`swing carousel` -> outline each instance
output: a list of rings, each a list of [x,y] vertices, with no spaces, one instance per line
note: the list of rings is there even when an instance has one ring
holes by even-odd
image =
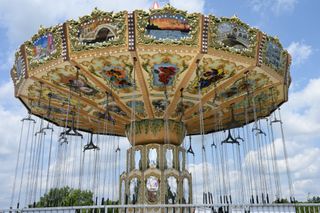
[[[279,108],[288,98],[288,89],[291,81],[289,70],[291,57],[277,39],[249,26],[236,17],[227,18],[182,11],[169,5],[160,8],[156,6],[148,11],[138,10],[131,12],[106,12],[95,9],[91,14],[48,28],[40,27],[39,32],[21,46],[15,56],[15,63],[11,73],[16,96],[28,110],[29,116],[22,120],[18,157],[12,196],[11,207],[15,203],[25,205],[35,204],[39,198],[53,188],[70,187],[93,192],[95,204],[105,204],[106,200],[120,204],[181,204],[204,203],[270,203],[285,197],[294,199]],[[285,159],[288,190],[282,190],[284,176],[278,165],[279,159]],[[276,133],[281,136],[283,151],[281,157],[275,147]],[[121,152],[125,147],[127,152]]]

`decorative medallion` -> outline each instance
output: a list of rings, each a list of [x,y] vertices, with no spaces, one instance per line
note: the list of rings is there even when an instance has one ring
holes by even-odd
[[[161,64],[156,64],[154,65],[153,78],[153,85],[159,87],[168,86],[172,86],[175,75],[179,72],[179,70],[176,65],[168,63],[163,63]]]
[[[163,54],[159,54],[149,55],[150,54],[140,55],[143,69],[149,74],[149,80],[151,88],[159,91],[164,91],[166,87],[170,88],[174,87],[178,78],[188,67],[192,58],[192,56],[181,56],[177,54],[172,54],[167,53]]]
[[[147,198],[149,202],[156,202],[158,199],[159,183],[159,181],[157,177],[153,176],[149,176],[147,179],[146,183],[147,193]]]

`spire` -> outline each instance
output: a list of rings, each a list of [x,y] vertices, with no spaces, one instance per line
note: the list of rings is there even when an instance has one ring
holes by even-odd
[[[151,9],[160,9],[160,6],[158,2],[156,0],[153,4]]]

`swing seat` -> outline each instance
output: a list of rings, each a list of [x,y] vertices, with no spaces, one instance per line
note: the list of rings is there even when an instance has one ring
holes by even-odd
[[[93,144],[92,140],[90,143],[84,146],[84,148],[83,152],[85,152],[87,150],[100,150],[100,148],[94,144]]]
[[[68,144],[68,140],[67,139],[64,135],[60,137],[59,140],[60,145],[63,145],[64,143]]]
[[[230,129],[228,129],[228,135],[226,139],[221,142],[221,145],[225,143],[230,144],[236,144],[240,145],[239,141],[238,141],[232,137]]]
[[[60,136],[65,135],[74,136],[78,136],[82,138],[80,139],[83,139],[83,135],[73,128],[69,128],[69,129],[65,131],[60,133]]]

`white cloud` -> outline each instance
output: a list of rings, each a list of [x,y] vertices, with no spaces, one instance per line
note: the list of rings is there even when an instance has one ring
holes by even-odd
[[[320,152],[319,148],[314,148],[309,144],[320,136],[320,110],[319,106],[320,100],[320,79],[313,79],[309,83],[303,90],[296,92],[290,94],[289,102],[282,107],[283,118],[288,139],[288,144],[289,160],[293,174],[296,192],[301,198],[305,197],[308,192],[315,194],[320,191],[319,179],[320,165],[319,158]],[[50,1],[44,3],[38,0],[14,1],[5,0],[1,2],[0,13],[0,20],[2,24],[7,30],[7,34],[11,42],[15,44],[21,43],[37,31],[38,26],[41,24],[48,26],[55,24],[68,18],[76,18],[81,15],[88,14],[96,6],[107,11],[114,10],[132,10],[136,8],[150,8],[152,1],[145,0],[105,1],[100,0],[83,2],[79,0],[62,1],[64,0]],[[1,162],[3,166],[0,171],[0,180],[5,186],[0,189],[0,207],[7,207],[10,194],[10,181],[7,180],[13,180],[14,168],[12,162],[15,162],[17,146],[17,132],[19,132],[19,121],[25,113],[20,104],[13,96],[13,88],[11,82],[6,82],[0,86],[0,132],[2,147],[0,151]],[[270,10],[276,14],[293,11],[297,2],[296,0],[252,0],[252,8],[256,11]],[[312,47],[301,42],[292,42],[288,48],[289,52],[292,54],[294,63],[299,64],[304,63],[312,53]],[[204,0],[183,1],[171,0],[171,4],[176,7],[186,10],[199,12],[203,10],[204,4]],[[197,181],[197,190],[200,201],[202,186],[201,181],[203,176],[200,174]],[[197,164],[195,169],[190,168],[192,172],[194,170],[199,174],[203,165]],[[283,159],[279,159],[280,168],[283,173],[285,168]],[[209,165],[209,173],[212,174],[212,169]],[[11,65],[12,60],[8,58],[8,61]],[[278,139],[277,146],[281,145]],[[122,153],[125,153],[123,146]]]
[[[40,25],[49,26],[55,25],[68,19],[76,19],[80,16],[88,14],[96,7],[102,10],[111,11],[116,11],[125,10],[132,11],[136,9],[148,9],[152,6],[153,0],[131,0],[113,1],[95,0],[91,1],[71,0],[66,1],[62,0],[50,1],[44,2],[36,0],[27,0],[23,1],[15,0],[4,0],[1,2],[0,13],[0,21],[5,29],[7,29],[7,35],[10,41],[16,45],[20,44],[31,37],[32,35],[36,33]],[[187,10],[191,12],[195,11],[199,12],[203,11],[204,5],[204,0],[192,0],[188,1],[178,0],[171,0],[170,3],[174,6],[180,9]]]
[[[258,0],[249,0],[249,4],[253,11],[261,13],[266,13],[270,11],[277,15],[279,15],[283,13],[292,12],[295,8],[295,7],[298,2],[297,0],[262,0],[264,1]]]
[[[36,33],[40,25],[49,26],[57,24],[71,18],[76,19],[80,16],[88,14],[96,7],[103,10],[110,11],[128,10],[131,11],[138,8],[141,9],[146,9],[150,8],[152,4],[152,0],[133,0],[111,1],[106,1],[100,0],[90,1],[72,0],[66,1],[62,0],[50,1],[45,2],[36,0],[28,0],[24,1],[14,0],[4,0],[1,2],[0,13],[0,20],[2,25],[7,31],[7,35],[10,41],[16,45],[21,43],[29,38]]]
[[[303,42],[292,42],[287,49],[290,54],[291,54],[293,62],[293,65],[298,65],[303,63],[309,58],[313,51],[312,46],[308,45]]]
[[[272,9],[276,14],[279,14],[283,12],[292,12],[294,10],[297,3],[297,0],[275,0],[273,4]]]
[[[181,0],[170,0],[170,4],[173,6],[182,10],[187,10],[189,12],[203,12],[204,8],[205,1],[203,0],[187,0],[189,1]]]
[[[319,106],[320,100],[320,78],[316,79],[311,79],[305,88],[300,91],[294,92],[289,94],[289,100],[282,108],[282,112],[284,120],[285,129],[288,135],[292,138],[299,136],[301,136],[300,139],[305,141],[309,140],[313,137],[320,137],[320,110]],[[307,135],[309,137],[304,137]]]

